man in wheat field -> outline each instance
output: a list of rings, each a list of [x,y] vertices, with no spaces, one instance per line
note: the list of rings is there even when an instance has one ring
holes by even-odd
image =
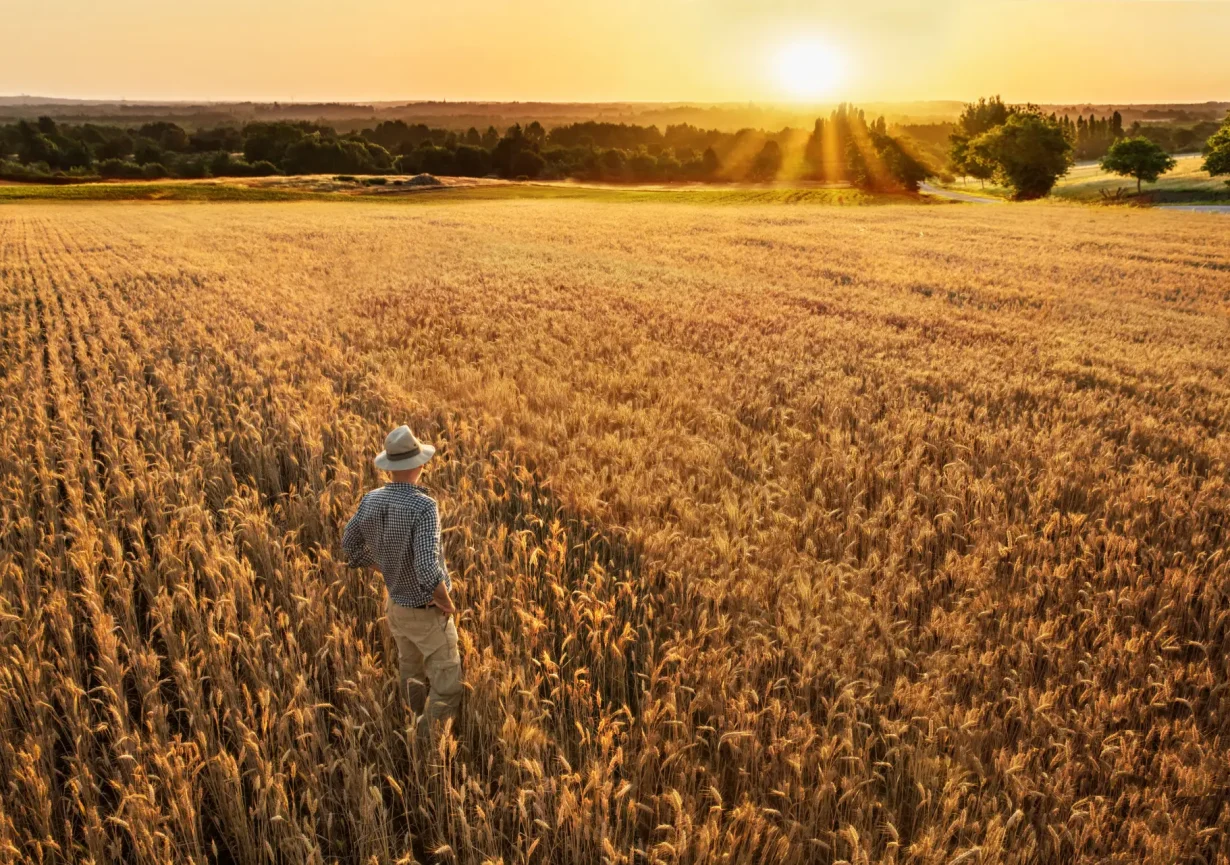
[[[392,473],[389,483],[366,494],[343,534],[342,548],[351,567],[374,566],[382,572],[387,588],[387,622],[398,649],[400,693],[419,717],[418,736],[427,738],[432,723],[458,717],[462,686],[457,630],[452,616],[456,612],[450,597],[451,581],[442,555],[440,523],[437,504],[419,482],[425,466],[435,453],[433,445],[419,442],[404,424],[387,435],[384,450],[375,459],[376,468]]]

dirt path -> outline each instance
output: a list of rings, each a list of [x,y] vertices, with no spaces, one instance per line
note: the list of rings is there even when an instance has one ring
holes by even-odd
[[[920,188],[922,193],[960,201],[982,204],[1004,204],[1003,200],[984,196],[979,196],[936,187],[928,183],[921,183]]]

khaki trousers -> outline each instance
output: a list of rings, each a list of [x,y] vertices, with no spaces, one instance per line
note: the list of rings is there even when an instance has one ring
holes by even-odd
[[[457,631],[451,616],[446,618],[437,608],[416,609],[397,605],[391,598],[387,600],[386,613],[390,633],[397,645],[399,659],[399,683],[402,696],[419,717],[418,736],[428,738],[431,722],[442,722],[448,718],[457,719],[463,690]]]

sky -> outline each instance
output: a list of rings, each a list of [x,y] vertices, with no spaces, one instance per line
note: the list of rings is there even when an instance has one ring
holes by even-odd
[[[995,93],[1012,102],[1063,103],[1200,102],[1230,98],[1230,0],[705,0],[326,0],[58,0],[51,2],[0,1],[0,18],[8,32],[0,56],[0,95],[146,100],[371,101],[406,100],[771,102],[965,100]]]

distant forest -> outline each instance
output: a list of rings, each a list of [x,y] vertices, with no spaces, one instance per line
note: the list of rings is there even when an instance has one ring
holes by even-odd
[[[891,135],[884,117],[869,120],[863,111],[843,104],[806,130],[788,128],[775,133],[746,129],[733,133],[678,123],[665,128],[584,120],[548,129],[537,121],[500,131],[493,127],[461,131],[391,120],[345,135],[327,125],[305,121],[256,122],[189,131],[173,121],[153,121],[134,127],[95,123],[66,124],[47,116],[0,126],[0,176],[13,180],[104,178],[137,178],[330,174],[429,174],[520,179],[546,178],[638,183],[803,180],[851,183],[862,188],[915,190],[921,180],[940,170],[904,136]]]
[[[191,131],[220,126],[243,126],[251,122],[306,121],[328,125],[344,136],[392,119],[465,133],[470,126],[483,131],[490,125],[502,131],[516,124],[526,126],[537,120],[547,129],[584,121],[659,127],[685,124],[728,132],[749,129],[809,128],[816,117],[829,115],[836,106],[758,105],[754,104],[481,102],[433,101],[382,103],[335,103],[256,102],[174,103],[92,101],[0,96],[0,124],[47,116],[66,124],[95,123],[133,128],[161,120],[172,121]],[[1125,124],[1189,124],[1220,120],[1230,109],[1230,101],[1192,104],[1109,105],[1092,103],[1038,106],[1045,114],[1109,116],[1118,109]],[[966,107],[963,101],[867,102],[861,105],[869,117],[884,116],[890,126],[952,124]]]
[[[366,106],[133,106],[65,104],[37,105],[0,99],[0,111],[12,115],[46,108],[50,113],[0,125],[0,179],[71,182],[95,178],[188,178],[314,174],[419,174],[641,183],[794,180],[846,182],[868,189],[914,189],[925,176],[960,174],[965,166],[953,159],[949,145],[961,122],[895,123],[843,104],[805,128],[787,126],[774,133],[751,127],[731,131],[684,122],[659,125],[584,119],[552,124],[533,120],[504,127],[454,127],[456,120],[498,110],[516,114],[533,107],[556,119],[574,115],[586,106],[514,105],[490,106],[437,103],[381,108]],[[1048,115],[1062,128],[1076,160],[1101,158],[1112,142],[1127,135],[1149,137],[1171,153],[1199,149],[1217,127],[1212,105],[1172,109],[1143,107],[1107,114]],[[732,117],[741,112],[772,118],[761,108],[621,105],[587,107],[611,114]],[[379,114],[429,112],[446,115],[444,126],[398,118],[356,127],[346,115],[365,110]],[[337,124],[288,117],[314,110],[337,119]],[[149,119],[154,109],[174,112],[172,118]],[[65,118],[82,115],[107,118],[72,123]],[[244,114],[288,119],[232,120]],[[1136,118],[1125,131],[1125,115]]]

